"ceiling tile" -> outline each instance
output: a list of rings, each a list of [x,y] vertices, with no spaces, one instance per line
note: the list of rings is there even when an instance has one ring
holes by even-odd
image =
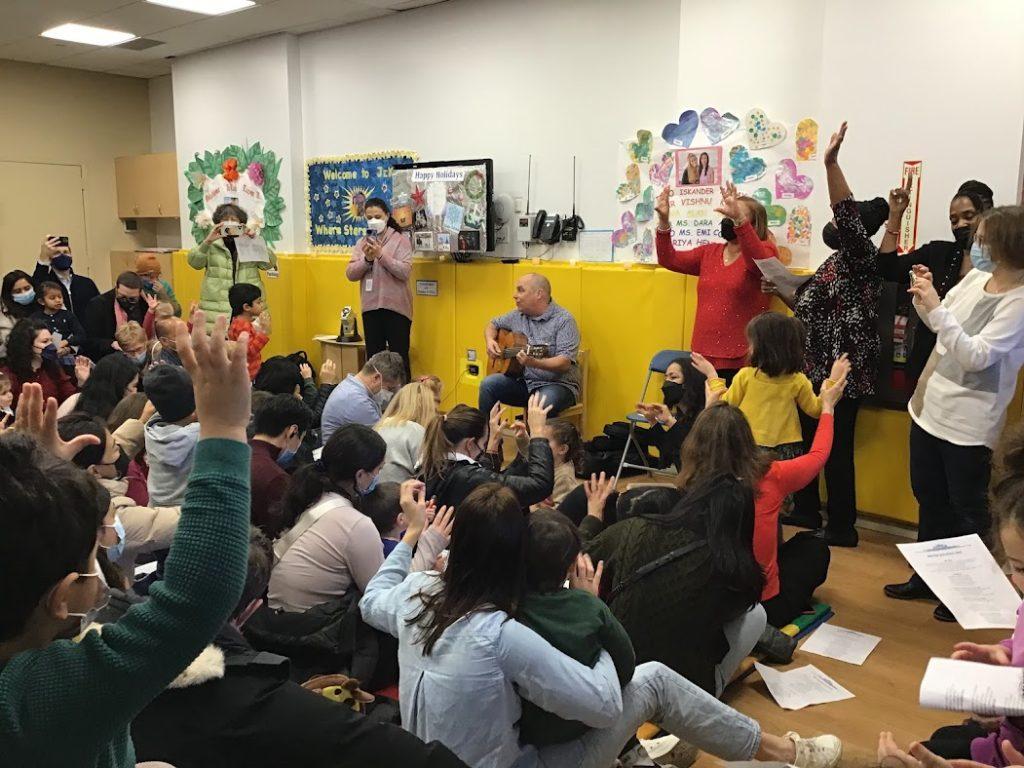
[[[0,45],[0,59],[8,59],[39,63],[48,63],[90,50],[92,46],[56,40],[34,36],[15,42]]]
[[[206,18],[196,14],[163,7],[139,0],[116,10],[90,17],[87,23],[92,25],[129,31],[138,36],[153,36],[161,31],[194,22],[198,19]]]
[[[0,44],[11,42],[39,35],[42,31],[67,22],[79,22],[91,16],[113,10],[127,4],[128,0],[4,0],[3,5],[3,23],[0,27]]]
[[[166,61],[161,60],[153,62],[145,62],[129,66],[103,70],[109,74],[113,74],[141,78],[151,78],[169,74],[171,73],[171,63]]]

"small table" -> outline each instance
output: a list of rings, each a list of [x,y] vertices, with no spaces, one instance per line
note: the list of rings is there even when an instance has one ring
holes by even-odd
[[[365,364],[366,358],[365,341],[353,342],[339,342],[336,335],[316,335],[313,340],[320,343],[323,361],[331,360],[335,363],[339,381],[343,380],[347,375],[357,373]]]

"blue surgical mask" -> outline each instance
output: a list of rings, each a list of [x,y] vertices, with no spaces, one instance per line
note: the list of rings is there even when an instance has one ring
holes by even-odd
[[[365,496],[371,494],[376,488],[379,482],[379,473],[374,475],[369,484],[366,488],[359,491],[361,496]]]
[[[147,352],[143,351],[137,355],[131,356],[132,361],[138,366],[143,366],[147,359]]]
[[[297,451],[295,450],[286,448],[281,450],[276,459],[277,464],[283,467],[288,467],[291,463],[296,455]]]
[[[58,354],[57,347],[52,343],[51,343],[41,349],[41,356],[43,360],[52,361],[57,360]]]
[[[108,547],[103,547],[107,550],[108,558],[112,561],[118,561],[123,554],[125,546],[126,534],[123,524],[119,516],[115,514],[115,523],[111,525],[104,524],[102,527],[107,528],[109,527],[114,529],[117,535],[118,539],[117,543]]]
[[[36,294],[34,289],[30,289],[29,291],[18,294],[13,294],[12,297],[15,302],[21,305],[29,305],[36,301]]]
[[[984,272],[993,272],[995,266],[991,258],[989,247],[974,241],[971,247],[969,254],[973,267]]]

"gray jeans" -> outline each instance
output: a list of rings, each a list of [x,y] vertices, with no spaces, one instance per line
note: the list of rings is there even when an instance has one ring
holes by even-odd
[[[750,654],[767,626],[767,615],[763,606],[758,602],[752,609],[729,622],[723,625],[723,630],[730,647],[727,653],[715,668],[716,686],[716,695],[721,696],[725,688],[743,660]]]
[[[731,708],[661,663],[651,662],[637,666],[632,680],[622,689],[623,713],[617,724],[609,728],[589,731],[586,735],[573,741],[543,748],[538,751],[539,763],[546,768],[607,768],[613,764],[624,746],[644,722],[653,722],[681,739],[714,756],[730,761],[751,760],[760,748],[761,730],[757,722]]]

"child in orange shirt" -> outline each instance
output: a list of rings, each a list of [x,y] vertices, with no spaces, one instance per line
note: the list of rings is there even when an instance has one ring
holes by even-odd
[[[259,286],[246,283],[237,283],[229,289],[228,297],[232,312],[228,335],[229,340],[236,341],[243,332],[249,332],[249,339],[247,351],[247,364],[250,381],[255,378],[262,364],[261,351],[268,342],[271,332],[271,321]]]

